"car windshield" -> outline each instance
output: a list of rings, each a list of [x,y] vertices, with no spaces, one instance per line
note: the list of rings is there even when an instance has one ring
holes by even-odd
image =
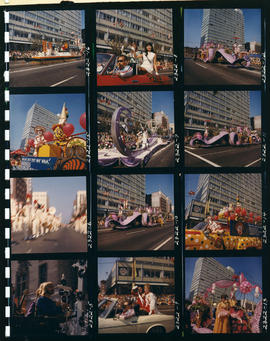
[[[111,57],[111,55],[109,54],[104,53],[101,53],[97,54],[97,73],[101,74],[104,68],[107,64],[109,61]]]
[[[104,318],[112,308],[114,304],[114,302],[106,299],[106,300],[101,301],[99,304],[99,317],[100,317]]]

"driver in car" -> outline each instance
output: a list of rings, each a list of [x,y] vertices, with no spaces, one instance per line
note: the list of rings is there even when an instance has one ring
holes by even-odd
[[[117,75],[122,78],[133,76],[133,69],[129,64],[128,66],[128,61],[127,56],[123,55],[120,55],[117,60],[117,67],[112,71],[107,73],[113,75]]]

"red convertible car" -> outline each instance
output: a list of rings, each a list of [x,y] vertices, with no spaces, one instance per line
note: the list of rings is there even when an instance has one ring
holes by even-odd
[[[107,73],[113,71],[116,66],[117,57],[115,54],[105,53],[97,53],[97,86],[112,86],[135,85],[169,85],[173,84],[173,78],[166,75],[162,75],[156,76],[150,74],[138,75],[136,74],[130,77],[126,77],[124,78],[117,75],[110,75]]]

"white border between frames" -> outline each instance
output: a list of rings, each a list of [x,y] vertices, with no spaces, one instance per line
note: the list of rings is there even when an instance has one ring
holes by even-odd
[[[5,49],[4,54],[4,81],[8,86],[9,78],[9,50],[8,46],[9,42],[9,33],[8,29],[9,19],[9,12],[4,11],[4,45]],[[5,200],[7,203],[10,199],[10,169],[7,167],[9,159],[9,152],[10,132],[9,128],[4,130],[4,140],[7,147],[5,147],[5,183],[7,184],[4,189],[5,193]],[[6,264],[5,271],[5,277],[6,283],[10,284],[10,275],[11,271],[10,264],[10,255],[11,227],[5,227],[5,242],[6,240],[5,255]],[[11,313],[11,307],[10,303],[11,297],[11,290],[9,285],[5,287],[5,297],[6,301],[5,306],[5,318],[10,321]],[[4,93],[5,111],[5,116],[4,120],[9,126],[10,114],[9,109],[10,94],[9,89],[5,87]],[[10,208],[5,207],[4,218],[6,224],[10,219]],[[10,323],[9,321],[5,327],[5,337],[10,337]]]

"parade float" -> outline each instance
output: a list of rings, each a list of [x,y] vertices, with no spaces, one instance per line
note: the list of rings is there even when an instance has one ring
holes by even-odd
[[[97,86],[105,86],[140,85],[170,85],[173,83],[173,79],[166,75],[155,76],[149,73],[141,75],[136,74],[132,76],[123,78],[116,75],[110,75],[107,73],[112,71],[116,68],[117,64],[117,55],[109,53],[97,53]]]
[[[52,44],[51,42],[48,42],[44,40],[42,42],[42,52],[38,52],[36,55],[28,56],[24,58],[26,62],[33,62],[39,64],[48,64],[54,62],[62,62],[72,60],[80,59],[82,56],[82,52],[77,53],[69,51],[69,46],[67,42],[66,42],[58,49],[53,49]]]
[[[239,200],[235,206],[231,205],[220,210],[217,216],[208,216],[205,221],[196,225],[191,229],[186,229],[185,234],[185,250],[237,250],[258,249],[262,249],[261,227],[262,221],[261,216],[256,215],[252,212],[248,213],[246,209],[240,206]]]
[[[212,130],[206,127],[204,133],[196,132],[190,140],[189,144],[193,147],[212,147],[220,145],[221,146],[244,146],[257,144],[261,143],[261,139],[257,132],[258,131],[252,131],[247,127],[241,127],[226,129],[219,131]]]
[[[98,161],[101,166],[122,166],[130,167],[145,166],[150,159],[157,151],[171,143],[171,139],[164,139],[161,137],[153,134],[151,136],[146,128],[141,127],[140,131],[134,132],[135,128],[131,119],[132,115],[131,111],[127,108],[123,107],[118,107],[113,113],[111,121],[111,134],[112,142],[110,148],[99,149],[98,154]]]
[[[162,217],[154,216],[151,211],[148,210],[148,212],[141,212],[135,211],[130,215],[126,217],[121,215],[118,215],[114,213],[109,214],[106,218],[105,221],[105,228],[119,229],[122,230],[135,227],[154,227],[159,225],[163,227],[164,221]]]
[[[13,169],[24,170],[84,170],[86,167],[86,138],[80,135],[86,135],[86,113],[83,113],[80,118],[80,124],[84,131],[73,135],[74,127],[71,123],[67,123],[68,115],[68,111],[64,103],[58,123],[53,125],[52,128],[53,133],[41,126],[35,126],[35,139],[30,138],[26,143],[24,150],[20,149],[10,152],[10,162]]]
[[[215,310],[215,315],[217,315],[216,309],[217,305],[216,299],[218,291],[224,290],[224,292],[229,292],[229,297],[225,302],[227,309],[227,314],[230,320],[230,333],[260,333],[260,321],[262,313],[262,300],[259,299],[262,295],[262,290],[259,285],[250,282],[242,272],[240,275],[234,274],[231,279],[222,279],[214,282],[202,293],[194,298],[191,305],[189,307],[191,318],[191,326],[194,333],[203,334],[213,333],[213,322],[216,317],[213,316],[213,310]],[[252,317],[247,316],[247,310],[252,310]]]
[[[206,63],[227,63],[233,65],[239,64],[241,66],[246,68],[250,67],[251,64],[248,52],[240,50],[240,45],[234,42],[232,49],[225,48],[219,44],[208,43],[203,45],[199,51],[198,58],[202,61]]]

